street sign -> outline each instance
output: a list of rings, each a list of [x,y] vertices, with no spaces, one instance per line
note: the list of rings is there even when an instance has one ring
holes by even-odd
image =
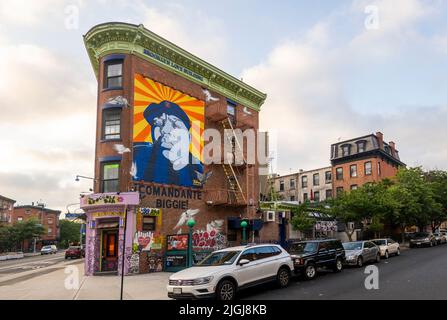
[[[65,216],[65,218],[70,219],[76,219],[82,217],[80,216],[84,214],[79,213],[66,213]]]

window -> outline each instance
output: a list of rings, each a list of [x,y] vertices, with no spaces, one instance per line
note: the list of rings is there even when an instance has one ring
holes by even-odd
[[[350,154],[350,150],[351,146],[350,144],[346,144],[341,146],[342,150],[342,153],[343,157],[351,155]]]
[[[118,192],[119,190],[119,172],[120,164],[118,163],[104,163],[103,165],[102,176],[102,192],[106,193],[107,192]]]
[[[284,191],[284,182],[282,179],[280,182],[280,189],[279,187],[280,191]]]
[[[143,217],[142,231],[154,231],[155,229],[156,221],[156,217]]]
[[[290,199],[290,201],[296,201],[295,198],[295,196],[291,196]]]
[[[365,152],[366,150],[366,141],[362,140],[363,141],[358,141],[357,144],[357,153]]]
[[[326,171],[325,174],[325,182],[327,183],[331,183],[332,179],[332,175],[331,171]]]
[[[111,60],[113,61],[106,62],[105,65],[105,77],[104,88],[121,88],[122,86],[123,68],[123,60]]]
[[[318,186],[319,184],[319,173],[317,173],[313,175],[313,184],[314,186]]]
[[[305,193],[303,195],[303,200],[304,202],[308,201],[308,195],[309,194]]]
[[[368,161],[370,162],[365,162],[365,175],[371,175],[372,173],[372,162]]]
[[[48,224],[53,224],[53,219],[52,218],[48,218]]]
[[[103,115],[103,139],[105,140],[116,139],[120,139],[121,119],[121,110],[119,109],[111,109],[107,110],[104,110]]]
[[[341,167],[337,168],[336,169],[336,180],[343,180],[343,168]]]
[[[295,185],[296,183],[295,179],[291,179],[290,182],[290,189],[295,189]]]
[[[48,235],[52,235],[52,228],[49,228],[47,229]]]
[[[228,229],[227,234],[227,240],[230,241],[237,241],[237,233],[236,229]]]
[[[357,177],[357,165],[351,165],[350,168],[350,176],[353,177]]]
[[[337,196],[343,193],[344,191],[343,187],[337,187],[336,190]]]
[[[19,221],[23,221],[23,217],[19,217],[18,216],[17,221],[21,222]]]
[[[25,212],[25,214],[31,214],[31,210],[30,209],[26,209]]]
[[[264,247],[260,247],[255,249],[256,257],[257,259],[261,259],[268,258],[272,256],[273,256],[273,251],[270,246],[266,246]]]
[[[381,174],[381,164],[382,163],[378,162],[378,175],[380,178]]]
[[[320,193],[321,192],[318,191],[314,192],[314,200],[315,202],[319,202],[320,200]]]
[[[239,261],[243,259],[246,259],[250,261],[256,260],[256,254],[255,249],[251,249],[244,251],[240,257]]]
[[[331,199],[332,197],[332,189],[328,189],[327,191],[326,189],[326,199]]]
[[[227,114],[231,116],[235,116],[235,105],[228,103],[227,106]]]
[[[351,190],[355,190],[358,189],[358,185],[354,184],[355,185],[351,185],[350,188]]]
[[[302,188],[307,188],[308,184],[308,181],[307,176],[302,176]]]

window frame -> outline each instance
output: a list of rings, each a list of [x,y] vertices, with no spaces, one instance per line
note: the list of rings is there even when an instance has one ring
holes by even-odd
[[[325,174],[325,180],[326,184],[328,184],[332,182],[332,171],[326,171]],[[328,178],[328,173],[330,177],[330,179],[326,179]]]
[[[122,89],[123,87],[124,67],[124,59],[122,58],[119,58],[110,60],[104,62],[104,74],[103,89],[109,89],[107,90],[118,89]],[[121,65],[121,74],[116,76],[108,76],[109,66],[113,66],[111,65]],[[114,78],[112,79],[121,78],[121,85],[119,86],[109,86],[109,79],[110,79]]]
[[[372,161],[368,161],[364,163],[364,170],[365,176],[373,175],[372,174]],[[369,164],[369,174],[367,171],[367,164]]]
[[[302,188],[307,188],[308,186],[308,177],[307,175],[303,175],[301,178],[301,182]]]
[[[320,177],[319,173],[315,173],[314,175],[313,173],[313,185],[315,186],[319,186],[320,184],[320,179],[319,175]],[[316,178],[317,176],[317,180],[315,180]],[[318,183],[315,183],[316,182]]]
[[[326,189],[325,195],[326,197],[326,199],[331,199],[333,198],[333,194],[332,189]],[[330,193],[330,196],[328,196],[328,193]]]
[[[112,141],[121,140],[122,124],[122,112],[121,108],[107,108],[102,111],[102,140],[105,141]],[[106,130],[107,126],[106,121],[110,121],[108,122],[117,121],[116,119],[112,120],[108,120],[106,119],[107,115],[111,115],[109,114],[118,114],[119,116],[119,132],[117,133],[110,134],[106,134]],[[118,134],[118,137],[112,137],[108,138],[108,136],[117,136]],[[115,126],[117,125],[112,125]]]
[[[314,201],[316,202],[320,202],[321,198],[320,196],[320,192],[319,191],[315,191],[314,194]],[[317,198],[316,194],[317,196],[318,194],[318,200]]]
[[[358,176],[357,164],[352,164],[354,165],[350,165],[350,177],[353,178],[357,178]],[[354,167],[355,171],[354,174],[356,175],[353,175],[353,169]]]
[[[121,161],[107,161],[105,162],[101,162],[101,172],[100,189],[102,193],[115,192],[120,192],[120,177]],[[105,167],[108,165],[115,165],[117,164],[118,166],[118,177],[115,179],[104,179]],[[107,181],[117,181],[117,190],[115,191],[105,191],[105,187],[104,189],[105,183]]]
[[[143,216],[142,219],[142,231],[156,231],[157,217],[153,216]],[[149,218],[153,220],[154,221],[150,223],[146,222],[144,220]],[[148,225],[152,226],[150,227],[152,228],[146,228],[144,227]]]
[[[339,181],[343,180],[344,176],[343,167],[338,167],[334,170],[336,170],[336,180]],[[339,168],[341,171],[341,179],[339,176]]]
[[[294,178],[290,179],[289,183],[289,187],[291,190],[296,189],[296,180],[297,179]],[[293,186],[292,184],[293,181]]]
[[[285,185],[284,180],[280,180],[279,183],[279,191],[281,192],[285,190]]]

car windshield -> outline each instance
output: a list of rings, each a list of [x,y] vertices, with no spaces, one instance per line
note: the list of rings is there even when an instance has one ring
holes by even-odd
[[[41,248],[43,249],[51,249],[51,246],[45,246],[43,247]]]
[[[415,233],[414,236],[416,238],[424,237],[428,237],[429,235],[428,233],[422,232],[417,232],[419,233]]]
[[[220,252],[216,252],[212,253],[205,258],[200,262],[196,265],[199,266],[212,266],[229,265],[233,263],[241,251],[222,251]]]
[[[378,240],[374,240],[371,242],[375,243],[375,244],[380,246],[381,245],[386,245],[386,240],[382,239]]]
[[[345,250],[362,250],[362,242],[350,242],[346,243],[343,243],[343,246]]]
[[[314,242],[303,242],[301,243],[296,243],[291,245],[290,249],[290,253],[294,254],[311,253],[316,251],[318,247],[318,243]]]
[[[71,246],[67,249],[72,250],[78,250],[81,248],[78,246]]]

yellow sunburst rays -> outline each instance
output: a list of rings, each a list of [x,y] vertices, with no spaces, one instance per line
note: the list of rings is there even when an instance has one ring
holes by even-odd
[[[204,142],[203,140],[205,103],[204,102],[164,85],[138,74],[136,74],[134,81],[134,115],[133,142],[148,142],[152,143],[151,126],[145,119],[143,114],[145,109],[152,103],[159,103],[163,101],[170,101],[180,106],[188,116],[191,122],[191,127],[190,131],[191,135],[190,151],[193,156],[203,162],[202,153]]]

